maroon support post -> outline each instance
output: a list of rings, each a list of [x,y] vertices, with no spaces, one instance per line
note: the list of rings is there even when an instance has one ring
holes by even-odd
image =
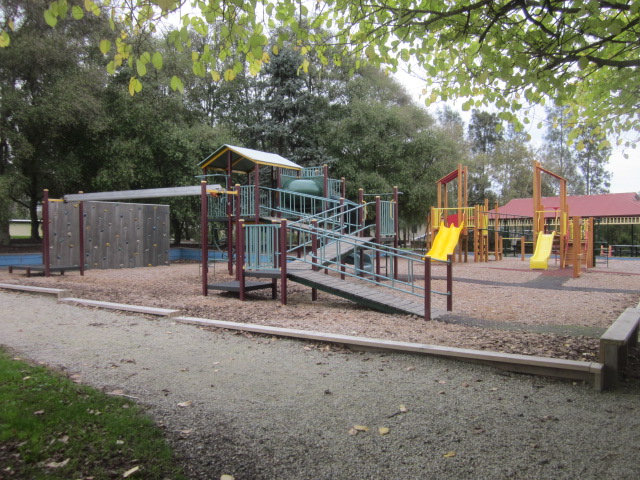
[[[239,237],[239,233],[241,213],[241,200],[240,193],[241,189],[239,184],[235,184],[235,191],[236,192],[235,199],[235,207],[234,211],[235,221],[235,238],[234,236],[236,255],[240,250]],[[229,249],[229,275],[233,275],[233,252],[232,254],[233,243],[231,242],[231,238],[228,239]],[[240,273],[236,267],[236,280],[239,280]]]
[[[397,250],[399,247],[399,196],[398,187],[394,185],[393,190],[393,207],[394,229],[394,248]],[[397,280],[398,278],[398,255],[393,255],[393,271],[394,279]]]
[[[318,239],[317,237],[317,220],[313,219],[311,223],[312,257],[312,271],[318,271],[317,262]],[[312,287],[312,301],[317,301],[317,289]]]
[[[207,183],[204,179],[201,183],[201,259],[202,281],[202,295],[207,297],[208,293],[208,220]]]
[[[286,256],[287,248],[287,220],[281,220],[280,235],[280,267],[281,277],[280,281],[281,285],[281,304],[286,306],[287,302],[287,254]]]
[[[431,320],[431,257],[426,256],[424,266],[425,269],[424,274],[425,279],[424,294],[424,302],[425,310],[424,317],[426,321]]]
[[[245,286],[244,263],[245,237],[244,222],[245,220],[241,220],[236,227],[237,228],[238,242],[238,249],[236,252],[236,266],[239,284],[239,299],[244,302],[245,298]]]
[[[381,200],[379,196],[376,196],[375,199],[376,216],[375,225],[376,234],[375,235],[375,241],[379,246],[381,242]],[[381,272],[381,261],[380,248],[376,248],[375,261],[376,282],[378,283]]]
[[[232,201],[234,201],[228,197],[226,204],[227,224],[227,243],[228,265],[228,271],[229,275],[233,275],[233,253],[234,243],[233,239],[234,231],[233,232],[234,225],[232,217],[234,213]],[[233,172],[232,167],[232,153],[230,149],[227,153],[227,176],[225,180],[226,189],[230,192],[231,186]],[[240,198],[235,199],[236,204],[240,202]],[[235,232],[236,238],[236,244],[237,242],[237,231]],[[237,217],[236,219],[236,229],[237,227]],[[239,192],[237,196],[239,197]]]
[[[46,277],[50,277],[50,253],[49,244],[50,236],[49,213],[49,190],[44,188],[42,206],[42,223],[43,237],[42,241],[43,255],[44,273]]]
[[[80,275],[84,277],[85,265],[85,240],[84,217],[84,202],[80,201],[78,205],[78,213],[79,235],[79,259]]]
[[[452,311],[453,300],[452,283],[452,275],[453,255],[449,254],[447,257],[447,290],[448,294],[447,299],[447,311]]]

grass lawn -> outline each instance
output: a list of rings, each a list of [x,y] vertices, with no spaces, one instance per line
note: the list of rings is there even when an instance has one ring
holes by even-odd
[[[63,376],[39,366],[34,366],[14,358],[0,349],[0,478],[41,479],[105,479],[124,478],[165,479],[184,479],[181,468],[174,465],[173,456],[160,431],[135,403],[123,397],[109,396],[88,387],[77,384]]]

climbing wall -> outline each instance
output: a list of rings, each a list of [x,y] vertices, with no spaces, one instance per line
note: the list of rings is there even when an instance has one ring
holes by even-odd
[[[86,268],[110,269],[149,266],[168,265],[170,241],[169,228],[169,207],[165,205],[138,204],[114,202],[85,202],[83,219]],[[79,262],[79,204],[75,202],[50,202],[50,221],[51,225],[50,246],[52,266],[76,266]]]

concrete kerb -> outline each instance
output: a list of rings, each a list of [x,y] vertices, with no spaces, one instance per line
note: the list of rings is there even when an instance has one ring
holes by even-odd
[[[68,297],[68,291],[58,289],[7,284],[0,284],[0,288],[21,291],[28,293],[56,294],[59,303],[86,306],[168,317],[181,323],[280,336],[308,340],[313,340],[344,345],[354,349],[367,349],[419,354],[450,358],[475,363],[487,364],[508,371],[561,378],[583,380],[592,383],[595,389],[600,390],[604,387],[603,372],[604,364],[595,362],[587,362],[523,355],[422,344],[392,341],[303,330],[292,329],[180,316],[180,310],[131,305]]]
[[[206,319],[193,317],[174,317],[173,320],[182,323],[271,335],[318,341],[343,345],[355,349],[367,349],[379,351],[391,351],[399,353],[415,353],[455,359],[468,362],[484,364],[514,372],[588,381],[599,391],[603,388],[602,378],[603,365],[596,362],[585,362],[534,356],[503,353],[424,344],[394,341],[302,330]]]
[[[68,290],[62,289],[50,288],[33,286],[29,286],[14,284],[8,284],[0,283],[0,288],[12,290],[20,291],[28,293],[50,295],[55,295],[59,299],[69,296],[70,292]]]

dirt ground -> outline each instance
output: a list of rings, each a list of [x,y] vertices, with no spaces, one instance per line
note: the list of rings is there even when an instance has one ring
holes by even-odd
[[[49,277],[26,277],[23,272],[9,274],[7,270],[0,270],[0,283],[15,283],[69,289],[75,297],[122,303],[179,309],[182,315],[384,339],[590,361],[598,358],[598,338],[625,308],[637,306],[640,299],[640,259],[611,259],[586,272],[578,279],[572,279],[570,269],[559,270],[552,258],[548,272],[530,271],[527,263],[517,258],[507,258],[498,262],[453,264],[453,312],[428,322],[414,316],[385,314],[362,307],[349,301],[320,292],[316,302],[312,302],[310,288],[289,282],[287,306],[282,306],[279,300],[272,300],[270,290],[251,292],[245,302],[240,302],[235,294],[211,292],[207,298],[201,295],[200,265],[196,263],[176,263],[166,267],[110,270],[88,270],[82,278],[76,271]],[[210,266],[209,283],[229,281],[225,262]],[[441,288],[444,271],[434,267],[435,289]],[[439,297],[433,300],[437,308],[445,309],[445,298]]]

